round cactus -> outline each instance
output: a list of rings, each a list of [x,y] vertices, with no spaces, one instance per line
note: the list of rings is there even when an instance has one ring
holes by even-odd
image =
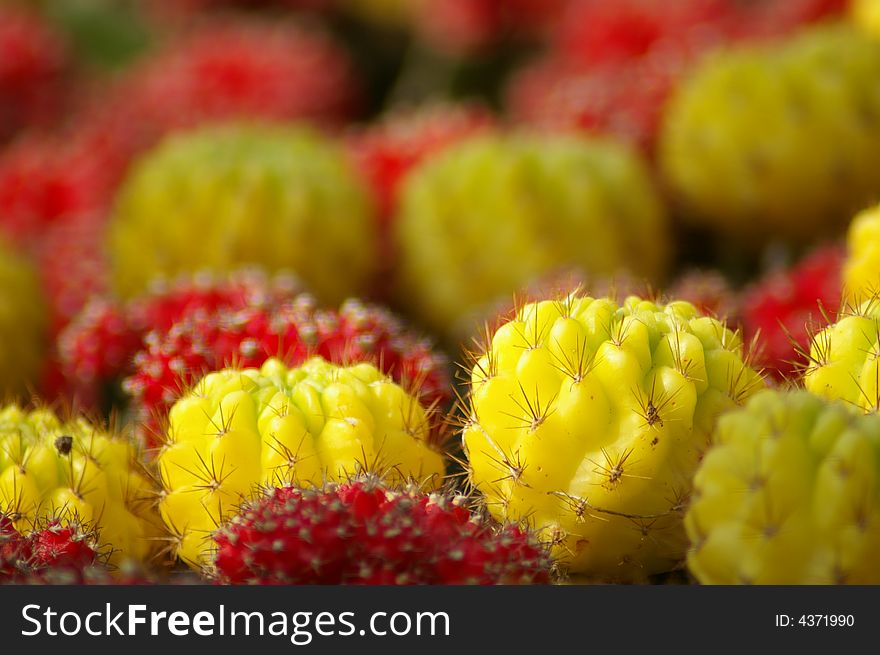
[[[814,334],[805,357],[808,361],[804,373],[804,384],[807,390],[819,396],[829,399],[839,399],[866,411],[880,411],[880,305],[875,297],[856,305],[849,305],[841,311],[836,322]]]
[[[159,506],[163,519],[176,539],[178,557],[193,566],[207,566],[210,561],[212,531],[261,485],[291,484],[305,486],[343,480],[363,470],[384,474],[391,483],[413,479],[429,487],[439,485],[445,469],[444,459],[430,444],[430,422],[417,398],[409,394],[369,363],[343,368],[314,357],[298,368],[287,369],[278,359],[270,359],[259,369],[227,369],[207,375],[170,409],[166,446],[157,459],[165,492]]]
[[[660,141],[659,159],[665,176],[691,221],[751,243],[762,243],[760,237],[775,237],[801,242],[842,230],[854,211],[874,197],[880,181],[880,99],[873,82],[880,73],[880,43],[851,28],[835,25],[813,28],[779,45],[743,46],[711,55],[670,101]]]
[[[24,258],[0,244],[0,394],[7,396],[24,394],[39,377],[47,346],[48,310],[45,303],[38,274]]]
[[[676,567],[685,558],[686,542],[681,518],[695,470],[720,412],[740,404],[762,386],[762,379],[743,359],[740,337],[716,319],[700,316],[693,305],[680,301],[663,306],[631,296],[621,306],[612,300],[571,295],[559,301],[544,301],[523,306],[515,319],[497,329],[486,352],[479,354],[472,371],[469,412],[464,425],[463,442],[470,461],[470,481],[484,494],[490,511],[501,521],[528,521],[553,548],[554,555],[572,572],[598,579],[635,580]]]
[[[371,203],[341,149],[306,128],[239,124],[209,127],[168,138],[137,164],[122,187],[110,229],[111,272],[117,292],[126,298],[146,291],[152,278],[199,270],[229,271],[247,264],[258,264],[268,270],[292,269],[324,302],[337,303],[364,290],[376,268],[376,235]]]
[[[322,489],[286,487],[272,489],[266,496],[250,502],[214,535],[217,551],[214,563],[218,579],[233,584],[521,584],[549,583],[551,562],[544,549],[534,542],[532,535],[517,526],[498,526],[481,515],[472,515],[464,505],[468,498],[437,492],[426,494],[417,489],[387,489],[373,476],[363,476],[340,485],[330,484]]]
[[[12,517],[16,528],[24,532],[47,521],[56,520],[62,525],[75,523],[96,532],[98,544],[111,549],[110,562],[118,563],[126,559],[144,561],[156,553],[161,526],[155,507],[156,492],[148,476],[140,470],[138,454],[128,441],[99,429],[81,418],[62,420],[51,411],[43,409],[27,412],[14,404],[0,409],[0,513]]]
[[[541,275],[568,265],[579,266],[590,274],[610,274],[627,267],[656,280],[663,272],[671,251],[663,209],[642,162],[630,151],[614,143],[588,140],[577,136],[537,136],[518,134],[479,137],[448,148],[410,173],[402,188],[400,212],[395,226],[400,256],[397,285],[400,300],[426,325],[447,334],[464,327],[455,324],[494,301],[520,289]]]
[[[722,416],[714,436],[714,443],[695,474],[692,501],[684,521],[692,544],[688,556],[688,567],[700,582],[710,584],[879,584],[880,576],[876,555],[880,546],[880,488],[876,483],[880,458],[880,416],[855,416],[844,403],[830,403],[804,392],[768,390],[755,396],[742,408]]]

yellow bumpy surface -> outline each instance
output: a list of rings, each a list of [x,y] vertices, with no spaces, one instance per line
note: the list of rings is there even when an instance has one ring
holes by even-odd
[[[45,357],[47,342],[47,309],[38,275],[31,265],[23,258],[9,250],[5,244],[0,244],[0,397],[23,396],[37,380]]]
[[[852,406],[868,411],[880,411],[880,309],[880,300],[870,299],[843,311],[836,322],[817,333],[810,343],[809,364],[804,374],[804,384],[807,390],[823,398],[844,400]]]
[[[573,265],[591,274],[610,275],[627,270],[656,281],[662,278],[671,253],[668,220],[646,167],[637,154],[613,142],[570,136],[517,134],[480,136],[448,149],[412,172],[404,183],[396,228],[400,254],[397,276],[398,298],[419,320],[439,333],[473,333],[459,322],[501,299],[505,300],[543,274]]]
[[[612,300],[572,296],[562,300],[526,305],[514,320],[497,329],[489,349],[473,367],[470,397],[470,415],[463,434],[473,484],[484,494],[491,514],[505,521],[528,521],[553,547],[553,553],[571,572],[609,580],[638,580],[650,574],[669,570],[684,560],[686,541],[682,524],[683,508],[690,492],[692,476],[719,413],[742,402],[763,385],[762,378],[743,361],[741,339],[717,320],[700,316],[692,305],[679,301],[663,306],[631,296],[621,306]]]
[[[813,28],[775,44],[741,46],[710,55],[670,100],[661,132],[659,159],[664,175],[691,220],[753,244],[764,243],[760,238],[774,237],[806,242],[821,234],[836,234],[844,229],[853,213],[875,198],[880,184],[880,99],[873,82],[880,76],[880,42],[849,26],[833,25]]]
[[[259,369],[229,369],[209,374],[169,410],[168,444],[157,459],[165,493],[160,504],[161,516],[178,542],[178,556],[192,566],[206,565],[210,559],[210,534],[262,485],[319,485],[327,481],[340,481],[365,470],[385,475],[390,485],[413,479],[431,489],[441,484],[445,469],[444,457],[431,448],[429,420],[419,401],[369,363],[342,368],[315,357],[298,368],[287,369],[278,359],[270,359]]]
[[[843,268],[844,296],[852,303],[860,304],[880,294],[880,206],[875,206],[861,212],[855,217],[850,225],[847,236],[847,256]]]
[[[95,529],[102,551],[111,551],[110,563],[118,563],[126,559],[145,561],[158,550],[161,522],[156,511],[157,490],[139,466],[138,453],[129,441],[98,429],[82,418],[64,421],[49,410],[43,409],[27,412],[14,404],[0,409],[0,512],[12,516],[17,528],[25,532],[52,519],[81,522],[86,529]]]
[[[825,401],[803,391],[785,392],[768,390],[751,399],[745,407],[721,417],[713,444],[695,475],[693,497],[685,521],[691,544],[687,565],[700,582],[709,584],[880,584],[880,568],[877,561],[880,539],[880,416],[855,416],[845,404]]]
[[[136,164],[120,191],[110,230],[110,250],[114,285],[123,298],[143,293],[153,279],[202,270],[226,272],[252,263],[270,271],[285,270],[294,271],[323,302],[335,305],[366,290],[377,265],[377,237],[371,200],[338,145],[302,127],[255,125],[214,126],[170,136]]]

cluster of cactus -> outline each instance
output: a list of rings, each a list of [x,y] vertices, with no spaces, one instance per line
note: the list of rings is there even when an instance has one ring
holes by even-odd
[[[642,582],[686,576],[699,583],[879,583],[880,513],[880,205],[880,47],[879,0],[783,0],[762,2],[622,0],[160,0],[125,5],[149,35],[113,75],[95,76],[99,58],[82,67],[80,26],[45,1],[0,12],[0,583],[170,582],[172,570],[189,580],[225,584],[538,584],[567,581]],[[492,82],[467,103],[427,94],[432,83],[464,98],[485,77]],[[499,48],[532,44],[539,58],[522,65]],[[453,384],[449,362],[462,364],[460,384]],[[89,7],[100,16],[112,1]]]

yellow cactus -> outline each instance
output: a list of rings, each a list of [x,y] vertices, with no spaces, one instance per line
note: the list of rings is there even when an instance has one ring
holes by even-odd
[[[462,323],[494,301],[505,299],[540,276],[571,266],[596,275],[609,275],[628,270],[656,281],[663,277],[672,252],[668,221],[647,169],[637,154],[614,142],[570,136],[541,136],[522,134],[480,136],[447,149],[412,172],[404,181],[396,230],[400,253],[397,280],[398,299],[424,324],[446,335],[471,332]]]
[[[708,442],[718,414],[741,403],[763,385],[762,377],[743,360],[740,337],[716,319],[700,316],[692,305],[678,301],[663,306],[631,296],[621,306],[611,299],[573,296],[523,306],[516,318],[500,327],[472,369],[470,409],[463,432],[472,483],[484,494],[491,513],[502,521],[528,521],[553,547],[554,555],[573,573],[609,580],[639,580],[650,574],[670,570],[684,560],[686,540],[682,524],[683,508],[691,488],[691,477]]]
[[[689,569],[703,584],[880,584],[880,569],[877,565],[880,536],[880,416],[857,416],[843,403],[824,401],[804,391],[785,392],[769,389],[750,400],[745,407],[721,417],[712,446],[695,474],[693,498],[684,521],[692,544],[688,556]]]
[[[299,486],[320,485],[327,481],[341,481],[356,473],[369,471],[383,474],[391,485],[412,479],[432,489],[441,483],[445,470],[444,458],[431,445],[429,419],[419,401],[369,363],[343,368],[314,357],[298,368],[287,369],[278,359],[270,359],[259,369],[227,369],[207,375],[170,409],[166,446],[157,459],[165,492],[159,507],[164,522],[177,539],[177,556],[195,568],[209,563],[212,531],[261,485],[295,484]]]
[[[138,453],[128,440],[100,430],[81,417],[65,421],[46,408],[28,412],[15,405],[0,408],[0,512],[12,517],[17,529],[24,532],[50,519],[57,519],[64,523],[75,521],[97,531],[97,542],[110,551],[110,563],[120,563],[127,559],[143,562],[156,553],[162,531],[156,508],[157,490],[140,467]]]
[[[818,396],[828,399],[839,399],[865,411],[880,411],[880,335],[880,302],[874,297],[856,305],[852,305],[840,314],[837,321],[815,334],[811,341],[808,357],[809,363],[804,373],[804,384],[807,390]]]
[[[762,244],[770,237],[805,243],[822,234],[834,236],[844,229],[853,212],[874,198],[880,182],[880,129],[874,117],[880,113],[880,95],[873,92],[874,82],[880,74],[880,42],[849,26],[834,24],[811,28],[779,43],[735,46],[710,55],[668,102],[661,134],[658,159],[671,189],[680,201],[687,219],[750,245]]]
[[[207,127],[169,137],[135,165],[120,192],[110,230],[110,250],[114,285],[120,295],[127,298],[144,292],[155,278],[203,270],[225,273],[251,263],[269,271],[286,270],[296,273],[323,303],[338,304],[367,290],[377,266],[377,235],[372,202],[340,148],[329,140],[302,127],[244,124]]]

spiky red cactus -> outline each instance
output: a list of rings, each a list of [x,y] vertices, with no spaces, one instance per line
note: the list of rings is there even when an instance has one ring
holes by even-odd
[[[62,524],[57,520],[38,526],[24,534],[18,531],[9,517],[0,514],[0,582],[21,582],[38,581],[47,575],[62,574],[82,581],[85,571],[99,563],[101,557],[94,534],[77,524]]]
[[[290,300],[302,290],[302,283],[291,273],[279,273],[269,276],[257,268],[244,268],[226,276],[207,273],[185,275],[173,280],[155,279],[150,294],[132,299],[126,306],[128,320],[134,329],[142,333],[157,330],[162,331],[170,329],[177,322],[191,315],[208,314],[224,309],[235,309],[259,306],[273,306]]]
[[[38,570],[50,567],[81,570],[93,564],[98,560],[99,554],[93,534],[83,531],[81,527],[72,524],[64,525],[57,521],[52,521],[42,528],[31,532],[28,536],[30,556],[29,561],[31,566]]]
[[[841,246],[831,245],[818,249],[790,268],[773,271],[744,290],[741,296],[740,305],[744,331],[747,339],[756,339],[756,363],[764,367],[779,380],[795,375],[800,365],[808,362],[798,354],[809,347],[811,331],[825,325],[825,311],[833,316],[842,302],[841,271],[845,253]]]
[[[189,573],[172,571],[154,566],[149,568],[132,560],[124,560],[116,567],[106,563],[113,545],[99,546],[96,535],[77,524],[62,524],[54,520],[24,533],[18,531],[9,517],[0,513],[0,584],[63,585],[73,584],[104,585],[193,584],[204,584],[205,580]]]
[[[269,278],[255,269],[245,269],[225,277],[206,274],[197,274],[170,281],[157,281],[151,293],[125,303],[103,295],[94,296],[59,334],[57,344],[61,371],[67,382],[68,391],[83,405],[90,406],[100,397],[102,389],[119,383],[123,377],[133,371],[134,356],[144,345],[145,336],[151,331],[166,331],[177,322],[191,315],[209,315],[221,309],[235,309],[279,303],[292,297],[301,287],[293,276],[281,274]]]
[[[390,491],[371,478],[322,489],[298,489],[291,487],[270,490],[265,497],[249,503],[214,535],[217,550],[215,560],[216,574],[223,583],[248,584],[518,584],[549,582],[550,561],[546,552],[520,527],[500,527],[470,513],[458,499],[441,493],[427,495],[416,491]]]
[[[689,56],[670,58],[646,58],[641,62],[612,63],[599,67],[585,67],[554,58],[543,60],[523,69],[512,78],[507,90],[507,103],[513,120],[547,129],[565,131],[571,130],[613,135],[637,146],[647,152],[651,151],[660,120],[662,107],[673,83],[690,60]]]
[[[300,295],[294,300],[279,306],[252,307],[189,315],[166,330],[157,329],[145,337],[146,347],[135,358],[136,371],[125,382],[125,389],[132,397],[140,419],[155,433],[157,419],[163,416],[185,388],[206,373],[234,364],[244,367],[260,367],[269,357],[278,356],[291,366],[316,355],[335,363],[373,362],[397,381],[414,390],[426,406],[449,401],[450,385],[446,359],[432,349],[429,342],[406,330],[398,319],[384,309],[350,299],[336,311],[319,309],[310,295]]]

